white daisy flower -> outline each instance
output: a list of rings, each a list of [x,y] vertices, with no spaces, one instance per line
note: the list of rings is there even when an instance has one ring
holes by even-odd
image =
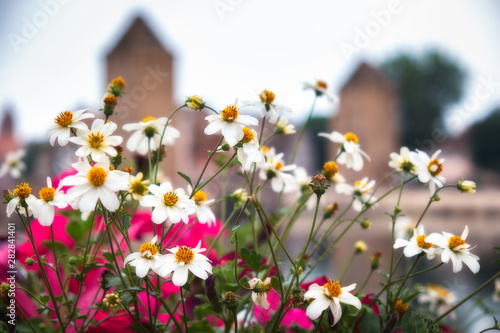
[[[117,155],[117,151],[114,147],[122,143],[123,137],[110,135],[117,129],[116,123],[106,122],[101,119],[96,119],[93,123],[91,129],[77,130],[77,136],[69,139],[69,141],[81,146],[75,153],[78,157],[85,157],[90,155],[94,162],[106,157],[107,154],[113,157]]]
[[[323,311],[329,308],[332,312],[334,319],[333,326],[339,321],[342,315],[342,308],[340,303],[348,304],[357,308],[358,310],[361,309],[361,301],[349,292],[355,289],[356,285],[355,283],[343,288],[337,283],[331,280],[322,286],[315,283],[310,286],[308,291],[304,295],[304,299],[314,299],[314,301],[307,306],[306,315],[313,320],[319,318]]]
[[[148,143],[149,141],[151,151],[157,150],[159,148],[160,144],[161,135],[165,126],[167,123],[167,117],[162,117],[157,119],[153,117],[148,117],[137,123],[131,123],[123,125],[123,129],[126,131],[135,131],[128,140],[126,146],[128,150],[137,152],[142,155],[146,155],[148,152]],[[172,126],[168,126],[165,131],[162,143],[168,145],[173,145],[176,139],[180,137],[180,132]]]
[[[189,216],[195,212],[195,202],[186,195],[184,189],[178,188],[174,191],[170,182],[165,182],[159,185],[151,184],[148,188],[152,195],[145,195],[140,202],[140,205],[146,207],[154,207],[152,214],[152,221],[158,224],[163,223],[168,217],[173,224],[182,221],[187,224],[189,220]]]
[[[148,194],[149,193],[148,188],[149,180],[143,180],[143,174],[144,173],[140,172],[135,176],[133,175],[129,175],[129,185],[128,192],[132,194],[132,196],[135,200],[140,201],[144,195]]]
[[[391,161],[389,162],[389,166],[399,172],[402,172],[414,174],[416,173],[416,168],[411,159],[410,150],[406,147],[401,147],[399,154],[395,152],[390,154]]]
[[[64,146],[68,143],[69,139],[70,139],[71,129],[83,130],[87,130],[89,128],[87,126],[82,120],[96,117],[90,113],[85,113],[90,109],[82,109],[74,112],[70,111],[65,111],[60,113],[55,119],[55,123],[50,126],[47,132],[47,136],[51,145],[54,146],[56,138],[57,138],[59,145]]]
[[[446,179],[440,174],[443,170],[443,165],[444,159],[437,159],[437,156],[440,154],[441,150],[436,151],[430,158],[426,153],[421,151],[417,149],[416,152],[411,152],[410,155],[411,162],[415,165],[418,178],[420,182],[425,183],[429,182],[429,186],[431,193],[434,193],[436,189],[436,185],[439,188],[443,186]]]
[[[286,172],[296,169],[296,164],[289,165],[285,165],[282,158],[284,154],[280,153],[262,164],[260,172],[260,178],[263,180],[271,179],[271,185],[273,190],[278,193],[282,191],[286,193],[294,191],[296,189],[296,185],[294,176]]]
[[[236,105],[227,105],[221,112],[220,114],[207,116],[205,119],[209,121],[209,125],[204,130],[205,134],[210,135],[215,133],[220,130],[226,141],[231,147],[235,145],[244,138],[243,126],[258,125],[258,121],[256,118],[246,115],[239,114],[238,109]]]
[[[371,193],[371,191],[375,184],[375,180],[368,181],[368,177],[364,177],[364,178],[355,182],[354,186],[346,183],[340,183],[336,184],[336,188],[337,193],[346,195],[351,196],[355,196],[356,199],[353,203],[353,209],[360,212],[364,204],[369,203],[371,204],[377,200]]]
[[[342,164],[349,168],[351,168],[356,171],[360,171],[363,167],[363,155],[367,160],[371,160],[365,152],[361,150],[358,137],[354,133],[349,132],[344,135],[336,131],[331,132],[333,133],[318,133],[319,136],[327,138],[331,141],[340,144],[336,161],[338,164]]]
[[[42,188],[39,193],[40,198],[38,201],[39,205],[38,205],[33,209],[33,213],[34,217],[38,219],[39,223],[43,226],[50,226],[54,219],[55,209],[54,207],[62,208],[66,208],[68,204],[66,200],[66,195],[61,191],[62,185],[61,181],[57,189],[52,187],[52,182],[50,178],[51,177],[47,177],[47,187]]]
[[[406,216],[398,216],[395,223],[394,228],[395,238],[401,238],[408,239],[412,234],[415,228],[415,224],[413,220],[410,218]],[[389,223],[389,228],[391,231],[392,227],[392,223]]]
[[[158,248],[156,244],[157,236],[155,236],[150,242],[143,244],[140,248],[139,252],[135,252],[128,255],[124,260],[123,267],[124,267],[128,264],[136,268],[136,275],[141,278],[144,278],[148,273],[151,268],[155,273],[159,274],[157,265],[160,260],[163,256],[158,253]]]
[[[103,158],[91,166],[87,159],[83,159],[71,165],[78,171],[76,175],[72,175],[65,178],[61,181],[62,186],[74,186],[67,191],[67,196],[68,202],[72,202],[72,208],[79,209],[83,213],[93,211],[98,200],[99,200],[107,210],[113,212],[119,208],[119,201],[115,192],[122,190],[128,190],[129,186],[129,174],[125,172],[114,170],[110,171],[110,163],[108,158]]]
[[[260,101],[243,101],[243,104],[250,106],[255,106],[257,114],[262,118],[263,118],[269,115],[269,121],[273,124],[277,122],[282,112],[292,112],[292,109],[288,107],[274,102],[275,94],[271,91],[267,90],[263,90],[259,95]]]
[[[12,190],[15,196],[8,202],[6,209],[7,217],[10,217],[12,213],[18,209],[20,214],[26,215],[26,206],[28,209],[28,215],[31,216],[34,207],[35,210],[38,205],[38,201],[37,201],[36,197],[31,194],[31,189],[28,183],[22,183],[19,185],[17,185],[16,189]]]
[[[292,124],[288,124],[288,118],[281,116],[283,117],[280,117],[277,123],[275,131],[278,134],[288,135],[296,133],[295,126]]]
[[[242,166],[243,170],[248,171],[251,167],[253,163],[257,163],[257,167],[264,162],[264,157],[260,149],[259,143],[257,138],[257,134],[254,130],[244,127],[243,129],[244,135],[240,142],[242,148],[237,148],[237,153],[238,159]]]
[[[465,226],[464,230],[461,236],[457,236],[443,231],[442,234],[434,233],[425,238],[425,242],[439,246],[442,250],[441,259],[443,263],[448,263],[451,258],[453,265],[453,272],[456,273],[462,269],[462,263],[465,263],[473,273],[477,273],[480,268],[478,261],[479,257],[469,252],[470,245],[466,244],[465,240],[468,234],[468,226]]]
[[[200,252],[206,252],[206,248],[201,248],[201,239],[198,244],[194,249],[186,246],[177,246],[168,250],[170,253],[163,256],[157,263],[156,270],[161,277],[166,277],[172,274],[172,283],[177,286],[182,286],[187,282],[188,276],[188,272],[191,271],[196,276],[204,280],[208,277],[208,273],[212,274],[212,267],[208,258]]]
[[[261,279],[255,278],[251,279],[248,283],[251,289],[253,289],[256,291],[252,291],[251,297],[255,305],[259,306],[265,309],[269,309],[270,304],[267,300],[268,295],[272,288],[271,282],[271,278],[267,277],[264,281],[260,280]]]
[[[24,158],[26,151],[23,149],[19,149],[15,151],[10,151],[6,153],[5,160],[0,169],[0,177],[2,177],[9,173],[11,177],[16,179],[21,177],[21,173],[26,169],[26,164],[21,160]]]
[[[435,313],[440,316],[449,310],[453,306],[454,306],[457,300],[457,296],[449,290],[438,284],[426,284],[426,286],[420,290],[423,292],[418,296],[418,303],[425,304],[429,307],[430,311]]]
[[[337,103],[338,101],[338,97],[331,93],[327,91],[328,86],[327,83],[321,80],[317,80],[314,84],[308,82],[304,82],[304,90],[309,89],[314,90],[317,96],[319,97],[324,95],[327,99],[329,102],[333,102]]]
[[[432,260],[434,258],[436,249],[435,249],[433,244],[425,242],[427,235],[425,235],[423,225],[420,225],[418,228],[414,229],[413,235],[409,240],[401,238],[397,238],[394,245],[394,249],[404,247],[404,255],[407,257],[412,257],[423,252],[425,252],[429,260]]]
[[[197,217],[198,221],[202,224],[208,223],[208,227],[216,224],[216,218],[210,207],[210,205],[216,200],[214,199],[207,200],[207,194],[203,191],[199,190],[193,195],[193,199],[195,203],[195,210]],[[188,193],[192,193],[192,187],[188,184]]]

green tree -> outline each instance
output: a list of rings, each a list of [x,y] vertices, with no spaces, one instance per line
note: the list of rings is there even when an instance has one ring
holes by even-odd
[[[382,68],[393,82],[397,88],[401,113],[401,123],[403,144],[411,148],[420,148],[418,142],[432,138],[432,131],[437,128],[444,128],[444,112],[449,107],[460,100],[463,90],[464,72],[455,61],[436,51],[431,51],[419,57],[407,54],[402,54],[383,63]]]
[[[498,172],[500,169],[500,108],[496,108],[487,118],[474,124],[471,128],[471,140],[473,159],[476,164],[485,168],[494,170]]]

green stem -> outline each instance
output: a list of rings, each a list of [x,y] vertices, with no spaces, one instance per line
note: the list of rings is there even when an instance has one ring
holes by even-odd
[[[183,288],[181,285],[180,290],[181,300],[183,311],[183,316],[185,328],[185,332],[188,333],[187,315],[186,312],[185,303],[183,293]]]
[[[372,275],[374,271],[374,269],[371,269],[364,281],[358,290],[358,293],[361,294],[361,292],[364,288],[368,282]]]
[[[315,95],[309,114],[307,119],[304,123],[300,131],[295,144],[290,164],[293,164],[295,160],[301,140],[305,132],[305,130],[312,117],[314,110],[317,98],[317,95]]]
[[[233,160],[236,155],[236,151],[229,160],[213,175],[199,186],[196,190],[197,191],[201,190],[201,189],[206,185],[214,178],[224,169],[225,169],[228,164]],[[196,193],[195,191],[194,193]]]
[[[345,262],[341,270],[341,272],[339,278],[339,283],[342,284],[343,280],[344,277],[347,270],[349,266],[353,260],[356,254],[355,251],[353,251]]]
[[[217,150],[218,146],[219,147],[223,140],[223,138],[221,138],[217,145],[215,147],[210,153],[206,163],[205,164],[198,178],[198,179],[194,185],[191,193],[189,198],[191,199],[198,190],[197,188],[202,178],[202,177],[206,170],[210,161],[214,155]]]
[[[415,260],[413,264],[408,272],[405,276],[401,284],[397,290],[395,297],[393,302],[391,302],[393,305],[391,305],[391,314],[394,306],[394,303],[398,300],[400,294],[404,286],[410,275],[416,266],[421,257],[425,254],[421,253],[420,253]]]

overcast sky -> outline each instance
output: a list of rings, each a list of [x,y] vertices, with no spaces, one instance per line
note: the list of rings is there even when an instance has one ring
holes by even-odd
[[[330,90],[335,94],[362,59],[376,65],[403,51],[419,54],[436,47],[458,62],[467,72],[467,89],[462,102],[453,112],[458,112],[460,121],[453,121],[453,130],[459,130],[500,104],[500,38],[500,2],[493,0],[476,1],[456,0],[384,0],[346,1],[324,0],[309,1],[289,0],[272,1],[256,0],[155,1],[133,0],[87,1],[69,0],[12,1],[0,0],[0,112],[10,104],[16,113],[16,129],[26,140],[44,140],[46,130],[58,112],[84,107],[99,109],[106,85],[104,58],[138,13],[144,17],[162,42],[176,57],[175,76],[177,80],[175,95],[180,103],[189,94],[199,94],[218,109],[235,100],[256,99],[256,93],[265,88],[276,92],[276,101],[295,109],[294,122],[301,121],[312,100],[312,92],[303,92],[301,82],[322,79],[331,84]],[[318,104],[318,113],[331,114],[336,107],[324,101]]]

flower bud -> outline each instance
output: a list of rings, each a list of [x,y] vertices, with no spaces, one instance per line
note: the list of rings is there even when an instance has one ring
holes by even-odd
[[[370,258],[371,269],[374,270],[379,268],[381,261],[380,257],[381,259],[382,252],[380,251],[376,251]]]
[[[476,192],[475,187],[476,189],[476,183],[472,181],[466,180],[462,180],[458,182],[457,186],[458,190],[462,192],[463,193],[474,193]]]
[[[222,150],[224,151],[228,151],[231,147],[228,143],[224,143],[221,147]]]
[[[354,245],[354,250],[355,254],[360,254],[367,251],[368,247],[366,243],[364,241],[360,240],[361,241],[357,241]]]
[[[365,219],[363,220],[362,220],[360,224],[363,230],[364,229],[368,229],[370,228],[372,224],[369,220]]]
[[[328,187],[326,183],[327,180],[326,177],[320,174],[318,174],[313,177],[312,177],[311,181],[309,185],[313,191],[317,196],[319,196],[323,195]]]
[[[127,85],[121,76],[118,77],[113,79],[111,83],[108,88],[108,92],[112,94],[117,97],[119,97],[122,95],[124,87]]]
[[[227,309],[234,312],[238,308],[239,304],[239,300],[241,297],[229,291],[225,293],[223,298],[221,301],[221,303],[225,305]]]
[[[329,205],[326,207],[325,208],[323,217],[326,219],[331,217],[339,210],[339,206],[337,202],[332,203],[334,204]]]
[[[189,97],[188,97],[185,103],[187,107],[191,109],[196,111],[200,111],[205,107],[205,103],[199,96],[193,95]]]
[[[25,264],[29,267],[33,266],[35,263],[34,259],[31,257],[27,257],[25,261]]]

